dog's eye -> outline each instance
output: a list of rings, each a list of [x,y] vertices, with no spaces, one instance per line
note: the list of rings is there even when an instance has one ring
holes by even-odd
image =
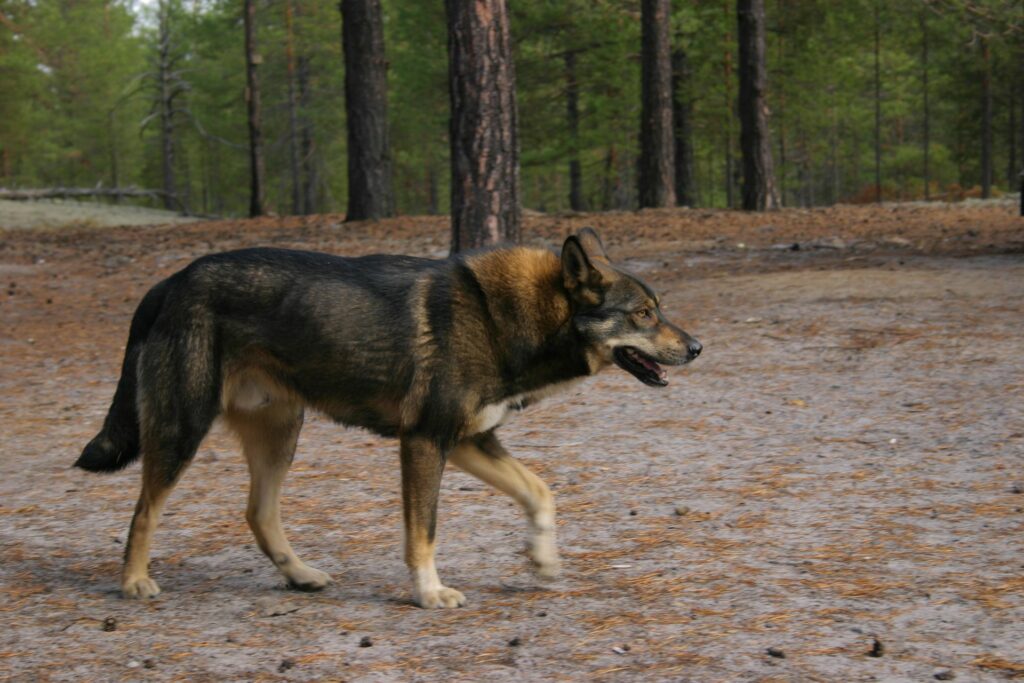
[[[652,318],[653,316],[652,310],[648,308],[644,308],[637,311],[636,315],[638,318],[646,320]]]

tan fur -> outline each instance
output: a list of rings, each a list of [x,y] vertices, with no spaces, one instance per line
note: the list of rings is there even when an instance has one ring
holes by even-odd
[[[282,485],[292,460],[303,418],[302,406],[296,400],[280,399],[266,403],[258,410],[239,409],[233,401],[224,414],[225,423],[239,437],[250,472],[250,489],[246,518],[259,547],[281,572],[291,586],[304,590],[317,590],[330,583],[330,577],[324,572],[311,568],[297,557],[284,534],[280,516],[280,497]],[[261,385],[260,389],[268,396],[275,390],[274,385]]]
[[[529,556],[536,566],[539,576],[550,578],[558,574],[560,566],[555,537],[555,509],[554,498],[547,485],[536,475],[508,454],[492,433],[477,440],[465,440],[452,450],[448,457],[449,461],[458,468],[511,497],[522,507],[528,518],[530,529]]]

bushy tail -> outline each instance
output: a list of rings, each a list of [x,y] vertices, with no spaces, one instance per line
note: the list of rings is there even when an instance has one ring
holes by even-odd
[[[151,289],[142,300],[135,313],[130,328],[121,374],[112,403],[100,432],[85,447],[74,466],[93,472],[112,472],[122,469],[139,458],[140,444],[140,429],[137,408],[137,361],[142,347],[163,306],[169,281],[163,281]]]

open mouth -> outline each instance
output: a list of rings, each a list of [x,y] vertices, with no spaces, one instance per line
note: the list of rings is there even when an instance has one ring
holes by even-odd
[[[632,346],[621,346],[613,348],[613,356],[616,364],[633,375],[642,382],[650,386],[662,387],[668,384],[666,371],[655,361]]]

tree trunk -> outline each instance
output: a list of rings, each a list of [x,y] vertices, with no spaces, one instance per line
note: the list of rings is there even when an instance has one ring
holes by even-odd
[[[881,172],[881,118],[880,53],[880,0],[875,0],[874,7],[874,88],[875,110],[874,146],[875,168],[875,203],[881,203],[882,199]]]
[[[642,42],[641,48],[642,76],[641,151],[639,181],[639,206],[644,207],[670,207],[676,205],[672,87],[670,31],[671,0],[641,0]]]
[[[247,80],[246,97],[248,112],[248,123],[250,143],[250,216],[255,217],[265,214],[265,176],[263,152],[260,93],[257,66],[263,62],[256,50],[255,0],[244,0],[244,15],[245,49]]]
[[[176,201],[177,189],[176,185],[174,152],[175,148],[175,136],[173,108],[174,89],[171,80],[171,70],[172,66],[171,47],[170,10],[166,2],[161,2],[159,6],[159,37],[157,75],[159,92],[157,105],[159,109],[160,127],[161,162],[163,188],[163,202],[165,209],[171,210],[179,208]]]
[[[514,66],[512,62],[508,15],[505,0],[445,0],[448,29],[450,111],[452,253],[503,242],[519,242],[521,234],[519,171],[519,158]]]
[[[382,14],[380,0],[341,0],[340,6],[343,19],[343,40],[345,59],[345,88],[348,137],[348,207],[346,220],[374,220],[394,215],[394,207],[387,113],[387,62],[385,56]]]
[[[723,127],[724,139],[724,152],[726,207],[731,209],[734,205],[734,199],[732,131],[734,111],[734,105],[731,87],[732,81],[732,60],[733,52],[729,19],[731,5],[730,0],[724,0],[724,8],[727,19],[725,23],[726,29],[724,36],[723,67],[723,82],[725,98],[725,118]]]
[[[981,176],[982,198],[989,198],[991,194],[993,174],[993,103],[991,81],[991,57],[989,39],[981,37],[981,46],[983,62],[982,81],[983,110],[982,129]]]
[[[566,105],[567,123],[571,148],[568,167],[570,184],[569,195],[570,208],[574,211],[581,211],[585,210],[582,192],[582,176],[579,155],[579,122],[578,87],[576,69],[576,53],[571,50],[565,52],[564,58],[566,83]]]
[[[289,131],[289,164],[292,183],[291,189],[292,201],[291,214],[296,215],[302,214],[302,180],[299,148],[300,144],[298,126],[298,108],[296,88],[296,68],[294,50],[293,11],[291,0],[287,0],[285,4],[287,96]]]
[[[777,86],[775,116],[779,140],[779,159],[778,174],[780,206],[787,206],[786,185],[787,160],[786,151],[785,98],[785,86],[787,75],[785,71],[785,7],[784,0],[778,0],[777,4],[778,24],[778,62],[777,72],[779,76]]]
[[[737,0],[738,36],[740,57],[739,72],[740,81],[739,102],[739,111],[741,123],[741,148],[743,160],[743,210],[760,211],[778,208],[778,199],[773,168],[765,96],[767,84],[767,73],[765,61],[765,23],[764,0]]]
[[[1009,97],[1008,145],[1007,182],[1007,188],[1011,191],[1015,184],[1015,177],[1017,170],[1017,141],[1016,137],[1017,129],[1016,119],[1017,113],[1017,103],[1012,90]]]
[[[923,165],[924,197],[926,201],[930,200],[930,114],[929,91],[929,37],[927,19],[930,8],[923,8],[920,17],[920,21],[922,36],[922,78],[923,100]]]
[[[675,155],[675,189],[677,206],[691,207],[695,205],[694,174],[693,129],[692,125],[693,105],[691,83],[692,75],[686,53],[681,45],[677,45],[672,54],[672,78]]]
[[[302,191],[302,208],[300,213],[304,215],[316,214],[319,208],[318,197],[318,183],[316,161],[315,156],[316,152],[313,134],[313,127],[309,114],[311,91],[309,83],[310,59],[307,55],[300,55],[298,59],[297,74],[298,78],[301,150],[303,184]]]

